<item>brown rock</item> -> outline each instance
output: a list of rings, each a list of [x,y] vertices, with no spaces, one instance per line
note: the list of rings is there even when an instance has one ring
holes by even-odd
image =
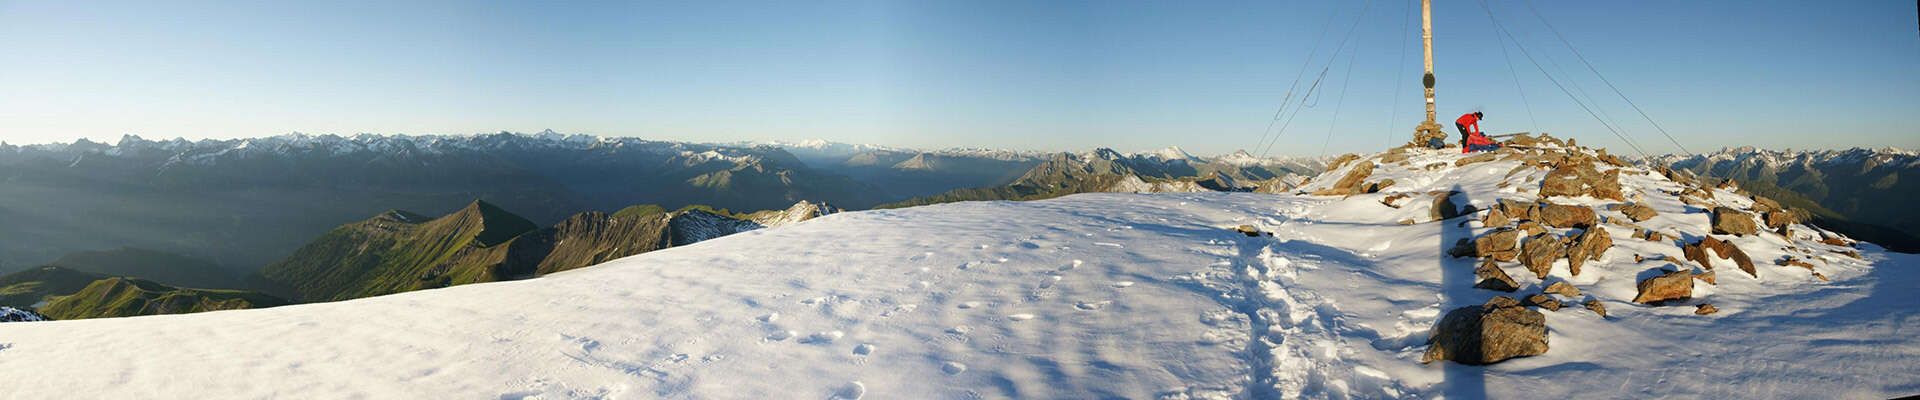
[[[1581,292],[1571,284],[1563,281],[1559,282],[1555,282],[1544,289],[1545,293],[1557,294],[1565,297],[1572,298],[1581,296]]]
[[[1549,233],[1531,236],[1522,246],[1520,260],[1525,267],[1536,274],[1537,278],[1542,279],[1546,278],[1554,261],[1565,255],[1565,246],[1560,236]]]
[[[1610,236],[1603,227],[1595,226],[1586,230],[1571,243],[1568,250],[1569,270],[1573,275],[1578,276],[1582,270],[1582,265],[1587,261],[1598,261],[1601,257],[1613,244]]]
[[[1510,218],[1518,220],[1531,220],[1536,219],[1536,213],[1538,209],[1538,203],[1509,199],[1500,199],[1495,207],[1501,211]]]
[[[1692,274],[1687,271],[1671,271],[1658,276],[1643,280],[1638,283],[1638,293],[1632,301],[1643,304],[1654,304],[1667,301],[1689,299],[1691,295],[1693,284]]]
[[[1752,215],[1729,207],[1722,206],[1713,208],[1712,215],[1712,234],[1754,235],[1757,229]]]
[[[1349,195],[1363,193],[1362,182],[1373,172],[1374,164],[1370,161],[1361,161],[1339,180],[1330,187],[1311,193],[1315,195]]]
[[[1546,228],[1537,222],[1531,221],[1526,221],[1516,225],[1516,229],[1521,231],[1530,236],[1537,235],[1548,232]]]
[[[1515,281],[1491,259],[1486,259],[1475,269],[1475,275],[1479,280],[1474,287],[1482,289],[1509,292],[1517,291],[1519,284]]]
[[[1694,313],[1697,315],[1707,315],[1717,313],[1718,309],[1713,305],[1709,303],[1704,303],[1697,306]]]
[[[1812,272],[1812,276],[1818,279],[1823,282],[1829,281],[1829,278],[1823,274],[1819,272]]]
[[[1814,270],[1815,266],[1810,263],[1796,259],[1790,256],[1788,256],[1776,261],[1776,265],[1783,266],[1798,266],[1810,270]]]
[[[1392,208],[1399,208],[1402,206],[1397,203],[1410,195],[1403,193],[1396,193],[1385,196],[1381,201],[1382,204]]]
[[[1377,182],[1367,183],[1362,185],[1362,191],[1365,193],[1376,193],[1386,188],[1393,186],[1396,182],[1392,179],[1384,179]]]
[[[1707,270],[1712,270],[1714,267],[1707,253],[1707,248],[1704,241],[1687,244],[1682,246],[1683,255],[1686,259],[1697,263]]]
[[[1770,229],[1777,231],[1781,231],[1787,228],[1791,224],[1797,222],[1795,217],[1792,213],[1782,210],[1766,212],[1763,216],[1766,226]]]
[[[1585,308],[1595,312],[1597,314],[1604,319],[1608,315],[1603,303],[1596,299],[1589,299],[1583,304]]]
[[[1784,211],[1784,208],[1778,202],[1766,197],[1758,196],[1753,197],[1754,203],[1752,209],[1757,212],[1766,213],[1777,211]]]
[[[1695,279],[1711,284],[1717,285],[1716,276],[1714,271],[1708,271],[1701,273],[1693,275]]]
[[[1565,205],[1549,203],[1543,203],[1539,211],[1539,222],[1549,226],[1561,228],[1584,228],[1597,225],[1599,221],[1596,213],[1589,207],[1577,205]]]
[[[1517,257],[1519,233],[1512,229],[1500,228],[1474,239],[1472,247],[1473,251],[1470,256],[1479,257],[1489,257],[1502,261],[1512,261]]]
[[[1757,271],[1750,257],[1743,251],[1731,242],[1720,240],[1711,236],[1709,236],[1701,241],[1702,246],[1711,249],[1722,259],[1732,259],[1741,270],[1757,278]]]
[[[1511,298],[1500,295],[1486,305],[1462,307],[1449,311],[1433,329],[1428,342],[1429,347],[1421,362],[1445,360],[1471,365],[1491,364],[1513,358],[1544,354],[1548,349],[1547,334],[1544,315],[1537,311],[1520,306]]]
[[[1527,305],[1547,309],[1550,311],[1557,311],[1562,305],[1559,301],[1543,293],[1541,294],[1534,294],[1526,298]]]
[[[1454,196],[1461,194],[1457,191],[1448,191],[1446,192],[1438,193],[1434,195],[1432,207],[1430,210],[1430,218],[1437,221],[1451,219],[1465,214],[1461,212],[1461,206],[1453,201]]]
[[[1358,154],[1348,153],[1340,156],[1335,159],[1328,164],[1327,171],[1336,170],[1346,165],[1346,163],[1358,160],[1360,157]]]
[[[1257,228],[1251,225],[1239,225],[1234,230],[1249,237],[1256,237],[1261,236],[1261,231]]]
[[[1477,163],[1495,160],[1496,154],[1491,152],[1485,152],[1459,159],[1453,164],[1457,167]]]
[[[1497,227],[1504,226],[1510,223],[1509,217],[1500,208],[1496,207],[1488,212],[1482,221],[1484,226],[1491,227]]]
[[[1619,210],[1628,217],[1631,221],[1640,222],[1656,217],[1658,213],[1650,207],[1637,203],[1630,203]]]
[[[1624,196],[1619,186],[1618,168],[1603,174],[1596,170],[1591,159],[1582,159],[1578,161],[1571,160],[1560,164],[1544,178],[1539,193],[1541,197],[1562,196],[1572,197],[1585,196],[1604,199],[1622,200]]]

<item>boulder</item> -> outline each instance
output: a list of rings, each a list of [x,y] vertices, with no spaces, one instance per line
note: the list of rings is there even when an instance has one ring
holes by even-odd
[[[1694,274],[1694,278],[1703,282],[1710,284],[1717,285],[1716,276],[1714,271],[1707,271],[1702,273]]]
[[[1707,315],[1717,313],[1717,307],[1709,303],[1703,303],[1696,306],[1695,315]]]
[[[1577,297],[1581,296],[1581,292],[1571,284],[1562,281],[1551,284],[1544,289],[1545,293],[1555,294],[1571,298]]]
[[[1515,228],[1530,236],[1533,235],[1538,235],[1547,232],[1546,228],[1537,222],[1531,221],[1525,221],[1516,225]]]
[[[1697,263],[1707,270],[1712,270],[1714,267],[1707,253],[1707,249],[1703,241],[1683,245],[1681,248],[1684,258]]]
[[[1435,194],[1430,212],[1430,218],[1436,221],[1451,219],[1466,214],[1466,212],[1462,212],[1462,206],[1454,202],[1453,198],[1462,193],[1457,191],[1448,191]]]
[[[1554,261],[1565,255],[1565,246],[1561,237],[1550,233],[1545,233],[1531,236],[1522,246],[1520,260],[1525,267],[1536,274],[1537,278],[1542,279],[1546,278]]]
[[[1362,161],[1357,164],[1345,175],[1331,186],[1311,193],[1317,195],[1350,195],[1364,193],[1363,181],[1373,173],[1374,165],[1371,161]]]
[[[1538,209],[1538,203],[1509,199],[1500,199],[1495,207],[1510,218],[1518,220],[1533,220],[1537,218],[1535,214]]]
[[[1619,210],[1628,217],[1631,221],[1640,222],[1650,219],[1658,215],[1652,208],[1642,204],[1636,203],[1630,203]]]
[[[1539,193],[1541,197],[1561,196],[1570,197],[1586,196],[1600,199],[1623,200],[1624,196],[1619,184],[1618,169],[1610,170],[1606,173],[1600,173],[1595,168],[1593,159],[1582,158],[1560,163],[1543,179]]]
[[[1797,218],[1790,212],[1782,210],[1770,211],[1763,214],[1764,223],[1769,229],[1777,231],[1782,231],[1793,223],[1797,222]]]
[[[1603,303],[1596,299],[1589,299],[1582,305],[1587,309],[1593,311],[1604,319],[1608,315]]]
[[[1480,257],[1488,257],[1501,261],[1513,261],[1518,255],[1518,244],[1519,232],[1509,228],[1500,228],[1479,237],[1473,241],[1473,256]]]
[[[1760,196],[1753,196],[1754,204],[1753,202],[1752,210],[1762,213],[1766,213],[1776,211],[1784,211],[1784,208],[1778,202],[1766,197]]]
[[[1538,221],[1550,227],[1567,228],[1584,228],[1598,225],[1598,217],[1592,208],[1579,205],[1567,205],[1548,203],[1543,203],[1538,212]]]
[[[1234,230],[1249,237],[1257,237],[1262,235],[1262,232],[1257,228],[1251,225],[1239,225]]]
[[[1450,310],[1432,330],[1422,362],[1449,360],[1466,365],[1482,365],[1495,363],[1513,358],[1544,354],[1549,348],[1544,315],[1535,310],[1519,306],[1517,301],[1509,297],[1500,296],[1484,305],[1462,307]]]
[[[1720,240],[1711,236],[1709,236],[1701,241],[1701,246],[1712,250],[1722,259],[1732,259],[1738,268],[1757,278],[1757,271],[1750,257],[1743,251],[1731,242]]]
[[[1562,303],[1546,294],[1542,293],[1529,296],[1526,300],[1527,305],[1546,309],[1550,311],[1556,311],[1562,307]]]
[[[1752,215],[1729,207],[1720,206],[1712,209],[1712,234],[1753,235],[1757,230],[1754,219]]]
[[[1508,225],[1511,221],[1504,211],[1497,207],[1488,211],[1488,212],[1482,220],[1484,226],[1491,227],[1499,227]]]
[[[1474,287],[1481,289],[1509,292],[1517,291],[1519,284],[1515,281],[1491,259],[1485,259],[1475,270],[1475,274],[1478,281]]]
[[[1783,266],[1798,266],[1812,271],[1816,268],[1813,264],[1788,256],[1776,261],[1776,265]]]
[[[1645,279],[1639,282],[1637,287],[1638,293],[1632,301],[1636,303],[1647,304],[1655,304],[1668,301],[1690,299],[1693,286],[1692,272],[1686,271],[1670,271],[1661,275]]]
[[[1573,275],[1578,276],[1582,270],[1582,265],[1587,261],[1598,261],[1601,257],[1612,245],[1611,237],[1604,228],[1598,225],[1588,229],[1573,240],[1568,249],[1569,270]]]

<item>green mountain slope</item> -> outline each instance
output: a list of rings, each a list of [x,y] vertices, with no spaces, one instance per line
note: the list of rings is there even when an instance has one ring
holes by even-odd
[[[243,274],[221,268],[210,261],[159,251],[137,248],[123,247],[119,249],[68,253],[50,264],[80,271],[110,276],[126,276],[137,277],[173,286],[200,288],[243,288]]]
[[[482,262],[490,259],[499,260],[505,254],[493,249],[537,227],[531,222],[483,201],[475,201],[455,213],[429,220],[418,215],[402,211],[390,211],[370,219],[336,228],[320,236],[281,261],[261,270],[264,277],[292,288],[303,301],[328,301],[372,296],[458,284],[498,280]]]
[[[263,268],[262,277],[291,289],[301,301],[333,301],[473,283],[521,279],[593,265],[618,258],[773,225],[796,222],[831,211],[826,207],[802,202],[789,209],[740,214],[695,205],[671,212],[652,205],[632,206],[615,213],[591,212],[576,214],[551,227],[540,228],[490,204],[477,201],[455,213],[432,219],[401,211],[388,212],[368,220],[341,226],[319,237],[281,261]]]
[[[60,320],[190,313],[209,311],[271,307],[286,304],[284,300],[253,291],[192,289],[174,287],[142,279],[119,277],[110,277],[94,281],[72,294],[52,297],[45,306],[38,309],[43,315]]]
[[[0,305],[18,308],[30,308],[43,301],[48,297],[73,293],[104,277],[99,275],[56,266],[45,266],[12,273],[0,277]]]

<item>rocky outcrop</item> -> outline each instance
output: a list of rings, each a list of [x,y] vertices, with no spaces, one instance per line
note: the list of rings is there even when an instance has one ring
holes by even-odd
[[[1598,225],[1598,217],[1591,207],[1576,205],[1567,205],[1548,203],[1544,203],[1540,206],[1538,221],[1548,226],[1563,228],[1585,228]]]
[[[1476,269],[1475,274],[1478,281],[1474,287],[1481,289],[1509,292],[1514,292],[1519,288],[1519,284],[1515,281],[1492,259],[1487,259],[1482,261]]]
[[[1482,220],[1483,226],[1493,227],[1502,226],[1506,226],[1512,221],[1503,210],[1496,206],[1496,208],[1489,210]]]
[[[1720,206],[1712,209],[1711,226],[1713,234],[1729,234],[1742,236],[1756,234],[1757,228],[1752,215],[1729,207]]]
[[[1454,202],[1454,197],[1462,193],[1457,191],[1447,191],[1449,192],[1435,193],[1430,211],[1430,219],[1437,221],[1451,219],[1466,214],[1462,209],[1461,205]]]
[[[0,306],[0,323],[9,322],[23,322],[46,321],[51,319],[31,310]]]
[[[1522,246],[1520,261],[1530,271],[1534,272],[1539,279],[1545,279],[1554,261],[1564,256],[1566,250],[1563,239],[1557,235],[1549,233],[1531,236]]]
[[[1594,312],[1604,319],[1607,315],[1607,312],[1603,304],[1597,299],[1588,299],[1583,305],[1585,308]]]
[[[1375,166],[1372,161],[1362,161],[1358,164],[1354,165],[1348,173],[1330,187],[1313,192],[1314,195],[1349,195],[1365,193],[1364,180],[1371,175]]]
[[[1709,303],[1704,303],[1696,306],[1695,315],[1708,315],[1713,314],[1718,312],[1718,308]]]
[[[1585,196],[1602,199],[1623,200],[1624,196],[1619,184],[1618,169],[1612,169],[1605,173],[1601,173],[1596,170],[1592,159],[1578,159],[1559,163],[1542,181],[1539,195],[1544,198],[1554,196],[1572,197]]]
[[[1516,220],[1533,220],[1537,219],[1536,213],[1538,209],[1538,203],[1509,199],[1500,199],[1495,207],[1509,218]]]
[[[1645,279],[1638,283],[1638,293],[1632,301],[1636,303],[1647,304],[1656,304],[1664,302],[1691,298],[1693,286],[1692,273],[1687,271],[1670,271],[1658,276]]]
[[[1428,342],[1429,347],[1423,357],[1423,362],[1447,360],[1470,365],[1482,365],[1500,362],[1508,359],[1543,354],[1549,349],[1544,315],[1535,310],[1519,306],[1518,302],[1510,297],[1500,296],[1484,305],[1463,307],[1449,311],[1433,329]]]
[[[1570,272],[1577,277],[1581,273],[1583,264],[1587,261],[1599,261],[1604,252],[1611,248],[1613,244],[1610,236],[1604,228],[1598,225],[1588,229],[1579,236],[1575,238],[1569,246],[1567,254]]]
[[[1717,285],[1716,273],[1713,271],[1708,271],[1692,275],[1695,279],[1704,282],[1708,284]]]

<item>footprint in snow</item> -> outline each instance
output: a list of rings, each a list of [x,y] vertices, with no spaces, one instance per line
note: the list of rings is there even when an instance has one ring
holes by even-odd
[[[816,332],[799,341],[799,343],[808,344],[829,344],[845,336],[843,331],[837,331]]]
[[[776,321],[780,318],[778,313],[771,313],[757,318],[758,321],[765,323],[771,323]]]
[[[1057,271],[1070,271],[1076,269],[1084,263],[1083,261],[1078,259],[1073,259],[1070,264],[1060,267]]]
[[[970,309],[979,307],[983,304],[978,301],[967,301],[958,304],[956,308],[963,309]]]
[[[1102,246],[1118,248],[1123,248],[1126,246],[1116,243],[1100,242],[1093,243],[1098,246]]]
[[[1012,314],[1007,316],[1010,320],[1015,321],[1024,321],[1033,319],[1036,315],[1025,313],[1021,313],[1019,314]]]
[[[864,384],[858,381],[854,381],[837,390],[828,397],[829,400],[859,400],[867,393]]]
[[[1136,283],[1132,281],[1117,281],[1111,285],[1115,288],[1126,288],[1134,285]]]
[[[797,335],[797,332],[789,330],[784,330],[775,332],[767,336],[766,339],[772,341],[785,341]]]
[[[943,363],[941,368],[943,372],[949,375],[957,375],[966,371],[968,367],[964,364],[950,361]]]
[[[853,354],[862,356],[866,356],[870,355],[875,351],[876,347],[875,345],[868,343],[864,344],[861,344],[855,347],[853,351]]]
[[[1077,302],[1074,308],[1085,311],[1097,311],[1112,303],[1112,301],[1100,301],[1096,302]]]
[[[1058,282],[1063,278],[1060,276],[1055,275],[1051,276],[1048,276],[1042,279],[1039,285],[1039,288],[1044,289],[1051,288]]]

